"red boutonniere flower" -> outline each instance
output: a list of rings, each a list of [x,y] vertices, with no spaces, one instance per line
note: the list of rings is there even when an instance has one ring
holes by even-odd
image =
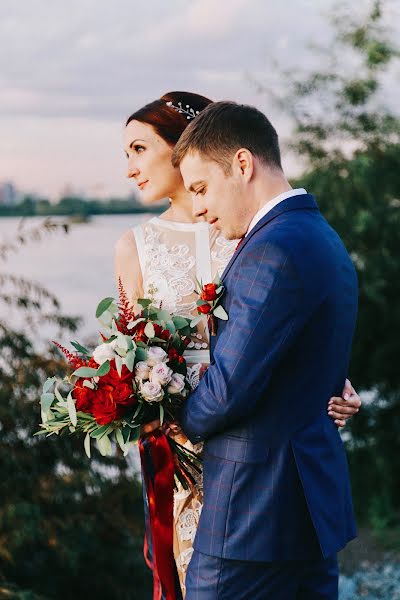
[[[223,320],[228,320],[228,315],[223,307],[220,303],[222,297],[224,293],[225,289],[218,275],[217,275],[214,282],[205,284],[197,281],[198,288],[196,292],[199,296],[199,300],[197,302],[197,311],[200,316],[195,318],[191,323],[192,328],[198,323],[202,317],[202,315],[206,315],[211,325],[211,335],[216,336],[216,318]]]

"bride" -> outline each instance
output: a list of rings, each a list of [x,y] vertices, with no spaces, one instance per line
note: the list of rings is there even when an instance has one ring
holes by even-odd
[[[172,168],[171,159],[173,148],[188,123],[212,101],[198,94],[183,92],[171,92],[148,104],[131,115],[127,121],[124,133],[124,143],[128,164],[128,177],[134,179],[140,191],[143,203],[148,205],[168,197],[171,205],[158,217],[152,217],[146,222],[127,231],[117,242],[115,255],[116,277],[120,279],[134,306],[138,298],[150,298],[168,311],[185,316],[196,316],[196,278],[204,283],[212,281],[217,272],[221,275],[236,248],[237,241],[226,241],[216,229],[205,221],[193,218],[191,197],[185,190],[179,169]],[[174,556],[183,597],[185,596],[185,575],[193,551],[192,547],[202,506],[202,483],[200,479],[194,489],[186,491],[180,485],[174,495]],[[204,323],[200,323],[185,352],[191,383],[195,386],[209,363],[209,347],[208,330]],[[361,401],[348,380],[342,398],[331,398],[328,404],[328,412],[338,426],[343,426],[346,420],[358,411]],[[193,447],[176,426],[172,432],[176,440],[197,453],[201,452],[201,444]],[[143,432],[152,431],[152,423]]]

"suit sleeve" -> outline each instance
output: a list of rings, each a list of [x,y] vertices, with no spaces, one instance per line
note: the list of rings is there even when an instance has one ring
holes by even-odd
[[[256,409],[259,399],[265,396],[274,367],[288,349],[306,321],[308,312],[299,278],[287,253],[275,244],[269,244],[262,240],[244,249],[238,259],[239,263],[235,268],[235,273],[230,277],[228,293],[233,296],[229,311],[229,318],[217,340],[212,362],[196,389],[188,398],[182,411],[180,421],[185,434],[194,443],[204,440],[237,424]]]

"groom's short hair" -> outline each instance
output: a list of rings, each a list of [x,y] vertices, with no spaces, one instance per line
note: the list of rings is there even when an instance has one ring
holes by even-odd
[[[241,148],[246,148],[255,156],[271,167],[282,169],[279,144],[277,132],[266,116],[260,111],[254,107],[233,102],[224,101],[212,103],[202,111],[196,117],[185,130],[175,146],[172,157],[173,166],[178,167],[186,154],[190,152],[196,152],[220,164],[226,173],[230,172],[233,156]]]

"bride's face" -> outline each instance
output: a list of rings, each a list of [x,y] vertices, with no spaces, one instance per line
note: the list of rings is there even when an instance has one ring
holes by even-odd
[[[162,138],[156,133],[152,126],[133,119],[125,128],[124,135],[124,147],[128,162],[128,169],[127,176],[134,179],[141,193],[141,199],[146,205],[168,197],[173,197],[178,189],[183,187],[183,183],[179,169],[172,167],[171,160],[173,148]]]

